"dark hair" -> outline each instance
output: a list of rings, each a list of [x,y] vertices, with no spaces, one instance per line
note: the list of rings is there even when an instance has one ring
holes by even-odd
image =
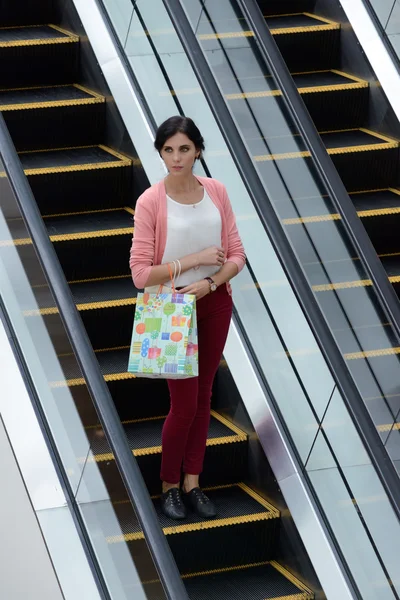
[[[154,145],[157,151],[161,154],[161,151],[165,144],[166,140],[178,133],[184,133],[192,141],[196,148],[202,152],[205,148],[204,140],[198,128],[195,124],[193,120],[187,117],[179,116],[173,116],[160,125],[157,131]]]

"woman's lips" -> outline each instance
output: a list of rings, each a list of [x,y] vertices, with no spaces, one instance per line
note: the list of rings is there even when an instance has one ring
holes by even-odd
[[[178,170],[176,171],[182,170],[183,167],[179,166],[173,166],[172,169],[174,170]]]

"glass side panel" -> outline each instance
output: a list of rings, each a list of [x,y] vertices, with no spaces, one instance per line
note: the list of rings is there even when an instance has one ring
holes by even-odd
[[[185,114],[194,118],[206,141],[205,161],[209,173],[226,184],[248,259],[247,266],[232,282],[234,300],[240,326],[252,349],[298,452],[301,461],[339,544],[346,546],[345,557],[351,556],[354,549],[353,536],[360,535],[367,547],[365,552],[379,576],[383,575],[383,587],[388,588],[389,574],[381,566],[386,548],[375,543],[376,528],[370,530],[357,510],[353,510],[347,524],[347,537],[342,535],[342,524],[337,522],[324,495],[326,490],[310,477],[314,473],[334,471],[341,500],[353,508],[353,499],[344,468],[372,467],[349,416],[334,381],[271,243],[261,222],[226,145],[161,0],[151,3],[140,0],[124,15],[131,23],[127,36],[120,39],[136,78],[158,124],[173,114]],[[277,210],[287,210],[285,217],[299,219],[297,236],[288,235],[305,269],[308,264],[315,265],[316,281],[312,284],[331,285],[338,256],[348,267],[350,278],[366,277],[352,255],[337,221],[328,219],[331,237],[327,242],[326,233],[312,232],[301,219],[311,205],[322,211],[332,212],[328,196],[319,182],[308,158],[297,153],[304,150],[300,139],[293,135],[293,128],[278,95],[268,93],[260,96],[273,101],[267,110],[272,136],[267,140],[251,110],[238,96],[238,109],[234,116],[252,155],[275,156],[270,159],[255,161],[268,192]],[[228,21],[225,9],[232,7],[230,2],[207,3],[215,13],[215,23],[204,16],[203,3],[192,0],[182,2],[198,33],[201,21],[201,41],[210,45],[204,48],[217,80],[225,82],[224,94],[243,93],[237,90],[237,79],[248,75],[249,91],[252,78],[266,86],[262,90],[268,92],[277,90],[245,36],[223,35],[232,33],[232,26],[240,27],[236,31],[246,30],[246,24],[237,25],[237,11],[230,9]],[[361,338],[364,320],[372,316],[385,344],[389,343],[370,287],[360,290],[366,297],[366,313],[354,310],[335,292],[328,298],[337,330],[344,328],[352,344],[356,335],[355,319],[358,315]],[[328,408],[336,408],[335,418],[341,418],[342,436],[334,429],[327,440],[321,436]],[[117,29],[122,3],[102,0],[111,20]],[[362,569],[354,569],[354,576],[360,589],[369,589],[371,577]],[[392,521],[390,515],[377,513],[379,525],[384,532],[391,526],[397,531],[399,524]],[[294,162],[280,160],[275,155],[284,152],[296,152]],[[228,48],[241,75],[232,70],[225,59]],[[372,469],[374,486],[380,485],[376,474]],[[392,423],[394,418],[386,413],[382,419]],[[349,327],[347,311],[354,315]]]
[[[0,297],[19,347],[38,402],[53,439],[73,493],[78,502],[89,539],[108,587],[110,598],[121,600],[146,597],[135,564],[138,560],[152,575],[152,579],[156,579],[153,562],[144,540],[141,545],[140,556],[136,557],[123,537],[118,545],[113,546],[107,538],[107,532],[112,531],[115,524],[114,509],[109,500],[102,478],[105,474],[93,468],[98,464],[93,460],[91,445],[96,436],[100,435],[99,428],[84,427],[87,422],[98,422],[92,400],[74,354],[51,292],[2,163],[0,154]],[[56,511],[40,511],[40,523],[53,538],[49,551],[58,557],[54,564],[59,564],[60,553],[65,552],[63,537],[54,525],[58,518]],[[124,489],[118,470],[114,469],[114,482]],[[89,478],[87,464],[93,466]],[[72,524],[72,519],[63,520],[62,528],[66,522]],[[164,597],[161,589],[160,598]]]
[[[304,142],[287,110],[278,86],[263,60],[250,28],[235,1],[223,0],[217,3],[203,3],[196,0],[182,0],[204,54],[257,169],[265,188],[318,302],[385,445],[400,412],[400,396],[397,389],[400,373],[399,340],[378,305],[375,291],[357,254],[349,239],[327,191],[320,180]],[[357,169],[367,168],[368,152],[364,149],[387,144],[387,153],[397,152],[397,142],[385,141],[378,136],[361,129],[321,133],[323,140],[342,176],[352,167],[343,162],[347,147],[355,145],[358,149]],[[386,448],[394,461],[398,458],[397,446],[400,442],[399,438]],[[294,78],[298,86],[305,87],[312,84],[303,73]],[[267,20],[273,31],[280,31],[277,19]],[[267,280],[258,278],[261,289],[268,284]],[[155,26],[154,44],[158,38],[158,31]],[[310,350],[303,344],[303,352]],[[180,90],[174,88],[179,98]]]
[[[400,0],[369,0],[369,2],[376,14],[388,39],[392,45],[399,58],[400,58]]]

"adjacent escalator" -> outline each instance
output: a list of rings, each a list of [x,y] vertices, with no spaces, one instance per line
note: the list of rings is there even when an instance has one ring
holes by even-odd
[[[379,305],[373,285],[360,255],[355,249],[325,187],[319,185],[313,158],[291,117],[281,90],[264,59],[258,40],[239,2],[202,3],[181,0],[194,32],[239,130],[255,163],[272,203],[303,269],[390,457],[400,474],[400,352],[398,335]],[[338,3],[307,0],[259,0],[258,5],[330,156],[370,237],[389,280],[400,298],[400,249],[398,232],[400,208],[399,152],[400,126],[378,85],[371,87],[374,76],[366,62],[349,27],[342,31],[345,20]]]
[[[216,597],[220,600],[239,598],[269,599],[286,598],[307,599],[314,597],[314,593],[275,559],[279,554],[280,511],[246,483],[250,462],[248,454],[249,434],[213,409],[208,441],[203,485],[220,511],[216,520],[205,521],[191,514],[187,522],[178,525],[161,514],[159,507],[161,440],[162,425],[169,408],[166,383],[137,379],[126,371],[136,296],[129,271],[128,258],[132,235],[135,198],[144,189],[138,184],[140,167],[133,146],[112,144],[107,134],[107,110],[104,84],[90,88],[83,74],[80,36],[59,25],[59,14],[51,3],[43,4],[40,14],[32,11],[30,2],[24,2],[18,11],[10,0],[3,9],[0,25],[0,61],[2,76],[0,106],[67,280],[117,408],[133,453],[137,459],[190,597],[197,600]],[[105,537],[117,560],[119,543],[128,544],[149,598],[163,598],[161,584],[148,569],[144,537],[120,479],[115,462],[92,404],[88,400],[86,386],[73,355],[61,342],[58,349],[60,363],[91,442],[93,465],[101,471],[120,525],[118,532],[111,527]],[[32,281],[34,293],[49,330],[58,326],[57,308],[38,282]],[[22,259],[31,241],[23,235],[22,221],[13,218],[8,224]],[[35,311],[25,315],[28,326],[35,330]],[[56,393],[66,383],[55,381],[51,384]]]

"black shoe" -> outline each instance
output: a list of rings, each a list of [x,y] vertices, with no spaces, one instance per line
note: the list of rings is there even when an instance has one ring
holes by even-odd
[[[186,508],[183,502],[181,492],[179,488],[171,488],[166,492],[161,495],[161,504],[162,512],[168,517],[172,519],[179,520],[186,518],[187,514]]]
[[[192,489],[189,493],[184,494],[185,498],[189,502],[193,509],[200,517],[207,518],[214,518],[217,514],[217,510],[215,506],[207,496],[203,492],[199,487],[197,487]]]

